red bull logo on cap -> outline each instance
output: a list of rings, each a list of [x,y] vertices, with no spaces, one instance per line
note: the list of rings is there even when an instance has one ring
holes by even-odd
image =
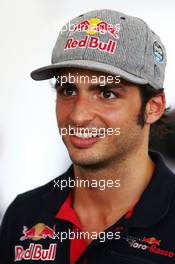
[[[19,239],[22,241],[29,239],[35,241],[37,241],[41,239],[46,239],[47,237],[53,239],[55,239],[55,226],[53,229],[43,223],[39,223],[29,229],[25,226],[23,226],[23,236]]]
[[[115,26],[99,19],[100,18],[91,18],[91,19],[83,21],[77,24],[75,24],[73,29],[70,33],[71,37],[71,33],[78,32],[84,32],[88,34],[89,35],[84,38],[80,39],[76,39],[72,37],[67,40],[64,50],[66,51],[67,50],[79,48],[83,48],[96,49],[102,52],[106,52],[111,54],[115,53],[118,41],[119,40],[120,24],[116,24]],[[101,34],[105,34],[107,33],[113,38],[108,40],[108,42],[105,42],[100,39],[100,37],[90,36],[98,33]]]

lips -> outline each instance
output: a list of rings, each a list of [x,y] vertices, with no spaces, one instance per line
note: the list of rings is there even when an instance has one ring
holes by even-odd
[[[91,132],[87,133],[75,132],[74,135],[79,138],[87,139],[94,138],[98,136],[97,133],[93,133]]]
[[[80,133],[76,132],[74,135],[70,135],[70,140],[72,145],[78,148],[88,148],[90,147],[100,140],[102,139],[96,134],[90,133]]]

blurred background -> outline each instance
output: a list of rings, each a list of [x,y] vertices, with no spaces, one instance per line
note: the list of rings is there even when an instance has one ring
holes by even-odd
[[[30,77],[30,72],[35,68],[46,65],[50,63],[51,52],[59,31],[62,26],[72,18],[90,10],[103,8],[114,9],[132,15],[137,16],[145,20],[155,32],[159,34],[167,49],[168,62],[165,85],[167,100],[167,106],[171,108],[170,114],[172,118],[171,126],[172,132],[168,134],[162,140],[154,138],[151,147],[163,153],[168,165],[175,171],[175,127],[174,123],[175,115],[174,68],[175,54],[174,50],[175,44],[174,26],[175,24],[175,2],[171,0],[162,1],[158,0],[151,0],[143,1],[137,0],[133,1],[125,0],[120,1],[114,0],[96,0],[82,1],[78,0],[70,1],[66,0],[62,1],[57,0],[1,0],[0,17],[0,25],[1,29],[0,42],[0,72],[1,76],[0,81],[0,222],[9,203],[20,193],[36,187],[45,183],[59,175],[69,166],[70,162],[67,152],[58,134],[55,113],[55,100],[56,96],[48,81],[40,82],[34,82]]]

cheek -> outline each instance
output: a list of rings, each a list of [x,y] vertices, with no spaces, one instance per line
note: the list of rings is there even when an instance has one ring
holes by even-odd
[[[102,120],[105,122],[108,127],[117,128],[117,127],[122,128],[130,127],[137,123],[137,119],[139,111],[139,109],[134,108],[136,109],[125,107],[124,106],[120,108],[106,109],[102,112],[102,110],[100,114]]]
[[[104,120],[107,126],[110,127],[120,127],[118,126],[123,124],[121,123],[126,123],[126,121],[128,117],[128,114],[127,116],[126,111],[122,111],[124,110],[117,108],[119,109],[113,108],[115,109],[105,109],[102,113],[102,110],[100,115],[102,120]]]
[[[60,101],[57,100],[56,105],[56,113],[57,121],[60,126],[65,123],[68,117],[71,112],[71,108],[69,104],[69,106],[65,104]]]

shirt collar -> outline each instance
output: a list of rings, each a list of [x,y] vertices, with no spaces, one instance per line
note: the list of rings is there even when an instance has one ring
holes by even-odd
[[[59,210],[56,215],[57,220],[58,219],[65,220],[71,223],[75,226],[79,228],[81,231],[82,229],[82,227],[80,222],[78,216],[75,211],[72,207],[72,200],[71,193],[69,193],[66,199],[63,203],[59,209]]]

